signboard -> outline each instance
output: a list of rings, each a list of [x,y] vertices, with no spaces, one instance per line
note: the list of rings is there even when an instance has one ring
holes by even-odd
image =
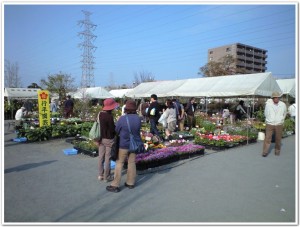
[[[49,91],[45,90],[39,90],[38,93],[38,101],[39,119],[39,123],[40,127],[45,126],[49,126],[51,125],[50,118],[50,110],[49,95]]]

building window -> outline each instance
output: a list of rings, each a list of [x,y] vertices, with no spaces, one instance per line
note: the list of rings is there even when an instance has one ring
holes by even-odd
[[[213,54],[213,51],[210,51],[210,54]]]

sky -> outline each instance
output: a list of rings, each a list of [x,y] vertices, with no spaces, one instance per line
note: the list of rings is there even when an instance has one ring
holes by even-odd
[[[237,42],[267,50],[267,71],[272,73],[275,78],[290,78],[296,76],[296,48],[297,36],[295,27],[297,18],[295,4],[255,3],[242,4],[210,3],[202,4],[173,3],[167,4],[158,3],[146,4],[105,4],[101,3],[87,4],[74,4],[50,3],[41,5],[24,3],[14,4],[10,3],[4,4],[4,54],[4,59],[12,63],[18,63],[23,88],[34,82],[40,85],[40,80],[61,72],[72,76],[75,80],[75,84],[79,86],[82,74],[81,63],[83,51],[79,44],[85,40],[78,34],[85,30],[78,22],[85,19],[84,10],[92,13],[89,18],[91,23],[97,25],[92,32],[96,37],[91,44],[98,48],[93,52],[94,60],[94,69],[95,86],[123,85],[132,86],[135,75],[144,72],[151,74],[155,80],[169,80],[193,78],[200,77],[198,69],[207,63],[208,49]]]

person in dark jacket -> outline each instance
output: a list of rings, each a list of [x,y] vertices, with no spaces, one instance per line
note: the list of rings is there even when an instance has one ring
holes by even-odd
[[[192,97],[187,104],[185,108],[185,111],[187,115],[187,119],[188,127],[189,129],[187,130],[191,130],[192,126],[193,128],[194,122],[194,115],[195,109],[194,105],[195,99],[196,98]]]
[[[152,94],[151,96],[150,105],[147,112],[147,117],[149,118],[150,124],[150,133],[151,133],[158,136],[160,138],[159,132],[157,128],[158,121],[160,117],[159,111],[160,109],[159,103],[157,101],[157,96],[156,94]]]
[[[104,100],[104,104],[103,111],[99,112],[100,132],[101,136],[99,141],[99,145],[98,149],[99,153],[99,161],[98,165],[99,169],[99,174],[98,178],[101,182],[103,179],[105,183],[112,180],[113,178],[110,174],[110,165],[111,149],[115,135],[115,126],[113,117],[112,112],[112,110],[116,109],[119,105],[114,99],[110,98]],[[104,162],[104,167],[103,164],[103,160]]]
[[[128,159],[128,166],[126,180],[124,185],[130,189],[133,189],[135,185],[136,171],[136,162],[135,164],[136,154],[129,151],[129,146],[130,140],[127,118],[130,126],[131,131],[134,136],[140,137],[141,124],[141,120],[136,111],[137,107],[135,101],[131,100],[128,100],[125,105],[125,115],[121,116],[116,124],[116,133],[120,135],[120,140],[118,158],[116,162],[115,173],[115,178],[112,182],[111,185],[106,187],[106,190],[112,192],[120,192],[120,184],[122,173],[123,166],[127,157]]]
[[[68,118],[72,116],[73,114],[74,103],[73,100],[72,101],[70,94],[69,96],[68,94],[67,99],[64,104],[64,108],[65,118]]]

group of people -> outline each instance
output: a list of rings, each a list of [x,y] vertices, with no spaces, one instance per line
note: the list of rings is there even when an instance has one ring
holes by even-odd
[[[136,102],[133,100],[127,100],[123,108],[124,115],[123,113],[115,123],[111,112],[120,106],[114,99],[110,98],[103,101],[103,110],[98,113],[98,117],[100,124],[100,139],[97,141],[99,154],[99,163],[98,161],[99,170],[98,181],[111,182],[111,184],[105,188],[110,192],[119,192],[123,166],[126,159],[128,160],[128,166],[125,184],[129,189],[135,188],[136,166],[135,162],[136,154],[129,151],[129,141],[130,143],[128,123],[133,135],[140,138],[140,133],[142,120],[138,113]],[[145,119],[148,119],[150,123],[150,132],[162,139],[157,127],[159,118],[161,117],[161,110],[166,117],[167,124],[165,128],[166,135],[170,138],[172,132],[176,131],[176,126],[183,127],[185,112],[190,120],[191,124],[193,119],[188,116],[193,116],[195,109],[193,105],[194,101],[193,97],[185,108],[175,99],[172,100],[168,99],[165,103],[165,108],[162,109],[157,101],[157,95],[152,94],[150,98],[150,103],[140,105],[139,110]],[[119,135],[120,138],[118,156],[115,167],[114,176],[111,175],[110,168],[111,149],[116,135]]]
[[[73,100],[72,100],[70,95],[69,94],[66,98],[66,99],[63,104],[64,112],[64,116],[65,118],[69,118],[73,116],[74,114],[73,110],[74,108],[74,104]],[[53,113],[57,112],[59,108],[59,104],[58,104],[56,99],[54,98],[51,99],[50,107],[50,111]]]
[[[103,101],[104,105],[102,111],[99,112],[98,116],[100,124],[100,131],[101,137],[97,142],[99,146],[98,148],[99,154],[99,171],[98,180],[106,182],[112,181],[110,185],[106,187],[106,190],[110,192],[115,192],[115,193],[120,191],[120,184],[124,162],[128,157],[128,164],[127,175],[126,179],[125,186],[132,190],[135,186],[136,170],[135,159],[137,154],[129,151],[129,145],[130,139],[129,134],[129,127],[132,134],[137,137],[140,137],[141,124],[141,120],[137,112],[137,108],[136,104],[134,100],[127,100],[124,107],[124,115],[120,116],[116,123],[114,121],[112,111],[120,106],[114,99],[110,98]],[[120,137],[119,143],[118,160],[117,158],[114,174],[114,178],[110,172],[110,165],[111,149],[116,135]]]
[[[195,102],[195,98],[190,98],[185,107],[175,99],[166,99],[165,106],[162,110],[158,102],[158,98],[156,94],[150,95],[150,103],[147,99],[138,108],[134,100],[127,100],[124,106],[124,113],[115,123],[113,116],[112,111],[120,106],[114,99],[110,98],[103,101],[104,107],[98,114],[98,119],[100,123],[101,138],[97,141],[99,154],[98,172],[99,170],[98,181],[111,182],[105,189],[110,192],[119,192],[123,166],[125,161],[128,160],[128,165],[125,186],[132,190],[135,186],[136,172],[136,165],[135,163],[136,153],[129,152],[129,144],[130,140],[129,133],[129,126],[133,135],[140,138],[140,135],[142,119],[150,123],[150,132],[162,140],[165,139],[172,139],[172,132],[176,131],[178,126],[180,130],[184,130],[184,122],[187,117],[188,129],[192,128],[194,124]],[[266,103],[264,112],[266,120],[266,135],[264,140],[262,156],[265,157],[268,155],[273,133],[275,133],[275,155],[280,155],[281,147],[281,141],[283,129],[283,124],[287,114],[295,121],[296,115],[296,106],[293,101],[287,110],[286,103],[279,100],[282,95],[277,92],[273,92],[271,98]],[[119,147],[114,176],[111,175],[110,167],[111,149],[116,135],[119,135],[120,139]],[[64,105],[65,111],[65,116],[72,116],[74,104],[69,95]],[[159,120],[163,115],[167,124],[164,126],[166,138],[162,137],[157,127]],[[244,102],[241,100],[236,108],[237,113],[237,118],[240,119],[238,112],[242,115],[247,113],[243,106]],[[17,112],[15,117],[16,121],[20,121],[26,109],[23,105]]]

